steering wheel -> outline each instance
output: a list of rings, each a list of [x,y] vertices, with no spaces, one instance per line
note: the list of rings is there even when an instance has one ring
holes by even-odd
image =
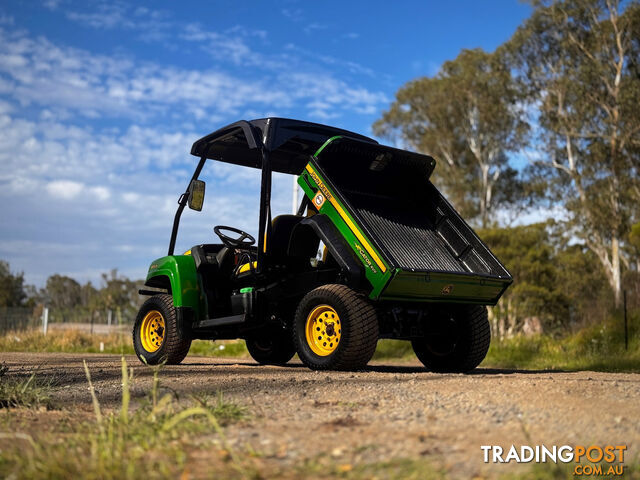
[[[229,248],[235,248],[239,249],[251,247],[255,242],[255,238],[249,234],[243,231],[233,227],[219,225],[219,226],[214,227],[214,232],[220,239],[225,246]],[[222,233],[221,230],[225,230],[236,233],[240,236],[236,238],[232,238]]]

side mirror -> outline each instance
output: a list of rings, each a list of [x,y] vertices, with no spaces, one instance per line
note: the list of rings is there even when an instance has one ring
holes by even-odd
[[[204,200],[205,192],[205,182],[200,180],[192,180],[189,186],[188,203],[189,208],[193,210],[200,211],[202,210]]]

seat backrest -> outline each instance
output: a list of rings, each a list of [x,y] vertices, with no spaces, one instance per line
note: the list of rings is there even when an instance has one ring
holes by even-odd
[[[283,257],[287,256],[289,243],[294,227],[305,218],[302,216],[286,214],[277,216],[273,220],[270,235],[267,239],[267,245],[269,253],[275,257]]]

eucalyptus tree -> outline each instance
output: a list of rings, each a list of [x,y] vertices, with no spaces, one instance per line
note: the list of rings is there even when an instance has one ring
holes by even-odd
[[[437,75],[415,79],[400,88],[392,105],[373,126],[375,134],[401,142],[405,147],[435,156],[439,161],[436,177],[446,193],[463,215],[478,218],[484,227],[493,220],[498,207],[513,201],[520,184],[517,179],[517,173],[508,163],[507,152],[518,150],[523,144],[527,125],[520,110],[519,92],[514,86],[509,67],[502,58],[479,49],[462,51],[456,59],[445,63]]]
[[[24,273],[12,273],[8,262],[0,260],[0,307],[15,307],[23,305],[24,302],[27,296],[25,292],[24,277]]]
[[[564,0],[560,1],[533,1],[534,13],[518,30],[502,51],[519,73],[519,80],[527,94],[529,104],[538,110],[537,128],[539,135],[533,145],[539,152],[535,161],[554,199],[561,200],[570,216],[570,233],[579,238],[595,253],[604,269],[618,306],[621,298],[622,243],[627,236],[631,221],[638,218],[640,154],[640,54],[640,4],[636,1],[624,2],[624,8],[617,0]]]

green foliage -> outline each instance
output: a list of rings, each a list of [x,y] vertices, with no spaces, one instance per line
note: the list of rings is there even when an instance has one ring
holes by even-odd
[[[484,226],[492,219],[496,209],[504,205],[513,205],[520,198],[522,187],[516,171],[507,163],[506,152],[517,150],[522,144],[527,127],[519,112],[519,92],[515,89],[508,66],[501,57],[477,49],[462,51],[456,59],[445,63],[439,73],[433,78],[424,77],[411,81],[400,89],[393,104],[374,125],[374,131],[379,135],[400,140],[411,148],[438,157],[439,163],[434,175],[435,180],[446,192],[458,209],[467,217],[478,217]]]
[[[45,289],[39,295],[41,301],[51,307],[50,322],[90,322],[100,316],[103,323],[109,309],[112,313],[112,323],[130,322],[134,318],[143,300],[137,292],[139,283],[122,276],[115,269],[106,274],[102,274],[103,286],[97,290],[90,281],[82,285],[75,280],[66,276],[55,274],[48,278]]]
[[[247,357],[249,356],[244,340],[230,341],[219,341],[215,342],[206,340],[195,340],[192,343],[189,353],[190,355],[209,356],[232,357]]]
[[[24,301],[26,300],[26,296],[23,273],[15,274],[11,273],[9,264],[7,262],[0,260],[0,307],[15,307],[23,305]]]
[[[633,249],[634,257],[640,261],[640,222],[633,225],[630,229],[629,236],[628,235],[629,246]]]
[[[501,337],[508,332],[517,334],[526,318],[538,318],[547,332],[557,332],[572,326],[603,322],[613,307],[613,295],[599,260],[595,254],[583,245],[570,243],[565,236],[560,223],[550,222],[507,228],[480,229],[479,234],[513,275],[514,283],[492,311],[494,334]]]
[[[528,337],[518,336],[500,341],[494,339],[482,367],[525,369],[582,370],[621,372],[640,372],[640,311],[634,311],[629,317],[629,348],[625,351],[623,319],[619,316],[613,316],[601,325],[595,325],[580,330],[575,333],[559,338],[555,338],[549,335],[540,335]]]
[[[118,275],[117,270],[113,269],[109,274],[102,274],[104,286],[99,293],[99,300],[97,303],[105,308],[113,310],[119,310],[121,314],[130,317],[135,315],[142,302],[140,296],[137,291],[136,282],[129,279],[123,276]]]
[[[75,280],[69,277],[55,274],[48,278],[45,287],[48,299],[48,303],[54,308],[61,309],[69,309],[77,307],[81,304],[81,285]]]
[[[377,347],[372,360],[402,359],[416,358],[411,345],[411,342],[402,340],[383,339],[378,341]]]
[[[550,241],[546,223],[509,228],[496,228],[480,230],[479,234],[513,275],[514,283],[502,298],[498,306],[493,310],[494,326],[494,334],[502,336],[507,328],[512,332],[518,331],[526,317],[538,317],[546,328],[562,326],[567,318],[569,298],[560,286],[559,278],[561,268],[557,262],[557,255]]]

